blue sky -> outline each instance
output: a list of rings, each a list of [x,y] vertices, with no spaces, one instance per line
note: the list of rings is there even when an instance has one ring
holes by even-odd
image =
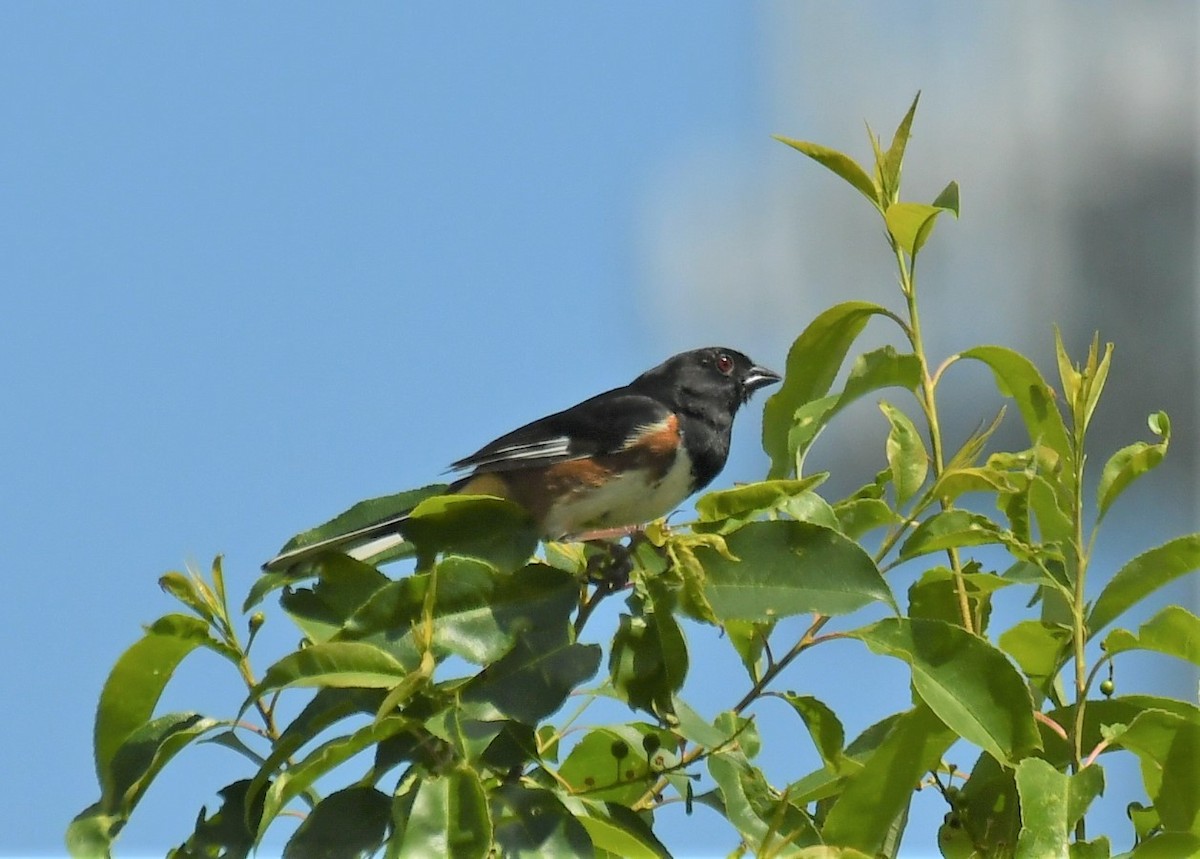
[[[679,349],[722,341],[780,369],[788,341],[820,307],[854,295],[849,285],[785,305],[766,300],[753,283],[698,291],[694,303],[657,284],[664,224],[755,233],[727,215],[729,187],[774,188],[774,169],[807,170],[768,137],[776,132],[860,143],[863,117],[887,130],[922,86],[935,124],[952,125],[975,103],[960,83],[939,103],[937,87],[960,48],[922,54],[863,84],[871,44],[828,10],[813,21],[847,43],[844,59],[827,66],[829,93],[859,92],[854,100],[821,95],[825,81],[807,78],[807,96],[782,103],[777,4],[555,4],[49,4],[12,2],[0,6],[0,263],[0,374],[8,415],[0,424],[0,496],[8,572],[0,619],[9,702],[0,713],[7,772],[0,807],[21,824],[0,835],[0,854],[59,854],[67,820],[96,796],[89,749],[93,707],[108,668],[144,624],[173,606],[154,584],[162,572],[223,553],[233,589],[243,589],[284,539],[363,498],[429,482],[446,464],[513,426],[621,382]],[[213,747],[189,751],[124,836],[122,855],[160,854],[185,836],[200,804],[242,771],[231,754]],[[169,692],[163,706],[231,709],[241,698],[217,666],[197,660]],[[684,855],[732,849],[734,837],[702,815],[672,822]],[[723,485],[763,474],[754,408],[741,422]],[[824,197],[850,194],[810,178],[800,204],[824,211]],[[670,201],[681,184],[713,192],[713,208]],[[894,669],[869,686],[905,696],[906,678]],[[927,18],[894,23],[901,53]],[[752,251],[726,262],[732,272],[761,265]],[[839,689],[839,706],[855,707],[866,689]],[[288,648],[294,637],[275,616],[274,646]],[[703,257],[685,229],[684,258]],[[968,15],[940,27],[979,27]],[[1169,523],[1189,523],[1188,506]]]

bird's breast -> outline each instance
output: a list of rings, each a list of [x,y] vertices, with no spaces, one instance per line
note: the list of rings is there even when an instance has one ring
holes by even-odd
[[[694,486],[692,464],[684,448],[679,447],[673,459],[665,470],[642,467],[615,469],[602,480],[580,483],[576,490],[562,494],[557,502],[542,516],[543,532],[547,537],[556,538],[596,530],[641,525],[665,515],[673,510],[693,492]]]

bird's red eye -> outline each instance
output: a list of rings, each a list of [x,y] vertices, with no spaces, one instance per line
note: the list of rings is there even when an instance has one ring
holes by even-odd
[[[728,375],[734,370],[734,361],[728,354],[722,353],[718,355],[716,362],[716,367],[723,375]]]

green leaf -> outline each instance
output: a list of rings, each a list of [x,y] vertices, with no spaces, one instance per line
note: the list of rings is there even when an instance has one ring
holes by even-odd
[[[403,535],[416,546],[420,556],[430,557],[437,552],[467,556],[489,562],[501,572],[512,572],[525,566],[537,546],[538,536],[528,512],[514,502],[488,496],[436,495],[418,503],[401,526]]]
[[[733,733],[724,730],[708,722],[681,699],[676,697],[673,703],[673,710],[677,719],[676,731],[688,741],[708,749],[715,749],[726,745],[734,739]]]
[[[1181,716],[1161,710],[1146,710],[1136,716],[1116,741],[1137,756],[1141,765],[1144,785],[1153,802],[1165,829],[1200,835],[1200,768],[1195,765],[1200,759],[1200,725]]]
[[[1086,750],[1095,749],[1104,739],[1114,743],[1106,752],[1119,747],[1117,728],[1125,729],[1145,711],[1161,711],[1177,717],[1189,724],[1200,727],[1200,708],[1193,704],[1175,699],[1158,696],[1138,695],[1124,695],[1109,699],[1087,700],[1085,708],[1081,747]],[[1060,769],[1065,769],[1073,760],[1072,744],[1062,739],[1045,725],[1041,729],[1044,747],[1042,757]],[[1046,715],[1059,725],[1074,725],[1076,709],[1073,705],[1059,708]]]
[[[1132,606],[1165,584],[1200,567],[1200,533],[1177,538],[1135,557],[1117,572],[1103,589],[1092,608],[1087,621],[1089,636],[1093,636]]]
[[[771,787],[759,769],[749,764],[741,754],[722,752],[708,757],[708,768],[723,798],[724,815],[756,854],[785,857],[794,856],[800,847],[821,843],[815,824],[804,810],[788,802],[786,798]]]
[[[254,844],[254,831],[261,812],[261,797],[256,801],[248,797],[249,780],[239,780],[217,791],[222,800],[220,808],[210,816],[205,817],[205,810],[202,808],[193,833],[179,850],[170,852],[170,857],[202,857],[219,856],[223,859],[247,859],[251,854]]]
[[[710,492],[699,498],[695,505],[701,521],[707,522],[735,518],[777,509],[793,498],[804,493],[818,485],[824,480],[824,476],[811,476],[804,479],[778,479],[740,485],[729,489]]]
[[[1150,415],[1149,424],[1152,432],[1162,437],[1162,441],[1154,444],[1138,442],[1121,449],[1110,458],[1103,469],[1097,490],[1098,517],[1102,519],[1113,502],[1135,480],[1159,465],[1165,456],[1170,440],[1170,422],[1165,412],[1160,411]]]
[[[588,813],[578,813],[576,819],[583,826],[597,851],[603,851],[603,855],[618,857],[622,859],[667,859],[670,855],[641,817],[628,808],[614,803],[602,803],[588,801],[581,803]]]
[[[487,562],[448,554],[438,563],[436,577],[420,573],[389,583],[375,593],[350,617],[337,637],[341,640],[363,640],[384,648],[412,671],[420,662],[423,651],[423,623],[429,586],[436,579],[436,593],[432,602],[433,648],[440,656],[450,652],[480,666],[492,663],[511,650],[520,634],[560,640],[568,634],[569,617],[578,602],[578,581],[570,574],[543,564],[533,564],[513,574],[501,574]]]
[[[937,208],[949,211],[957,218],[960,214],[959,186],[957,182],[952,180],[943,189],[932,202],[932,205]]]
[[[112,668],[101,693],[94,726],[94,747],[96,771],[102,794],[112,795],[111,763],[117,750],[130,734],[149,720],[163,690],[181,661],[198,646],[215,646],[204,620],[180,614],[171,614],[163,617],[148,629],[146,635],[122,654]]]
[[[619,628],[612,642],[609,659],[609,669],[614,691],[632,707],[642,709],[657,715],[669,713],[673,695],[682,687],[689,665],[687,645],[682,630],[670,611],[643,611],[638,615],[621,614]]]
[[[408,677],[409,671],[396,659],[373,645],[356,642],[329,642],[303,648],[284,657],[268,668],[263,678],[251,693],[251,698],[259,697],[273,690],[297,686],[374,688],[389,689]]]
[[[261,799],[261,794],[267,784],[286,762],[290,761],[298,750],[332,725],[354,714],[374,714],[378,709],[384,694],[381,690],[371,689],[321,688],[287,726],[273,744],[270,752],[249,784],[248,795]]]
[[[281,598],[281,606],[313,643],[324,642],[336,634],[346,620],[377,591],[391,581],[374,567],[342,554],[327,554],[318,559],[313,567],[319,578],[312,589],[286,590]]]
[[[886,208],[885,219],[888,231],[897,244],[908,256],[913,257],[918,253],[932,233],[938,215],[947,210],[937,206],[912,202],[896,202]]]
[[[1096,766],[1087,767],[1073,776],[1065,775],[1043,760],[1036,758],[1027,758],[1019,763],[1016,769],[1016,784],[1020,798],[1022,825],[1017,846],[1017,856],[1040,857],[1067,857],[1070,850],[1072,828],[1083,815],[1093,799],[1104,790],[1103,770]]]
[[[596,800],[605,800],[630,805],[642,796],[662,771],[678,763],[678,757],[672,750],[675,738],[668,732],[643,723],[632,723],[591,729],[571,751],[559,769],[558,777],[569,786],[573,794]],[[647,737],[653,738],[647,746]],[[652,755],[647,749],[654,748]]]
[[[177,571],[170,571],[159,578],[159,587],[191,609],[202,619],[211,625],[215,622],[215,616],[214,607],[200,590],[194,578]]]
[[[492,821],[484,788],[477,773],[472,770],[460,767],[439,776],[420,779],[403,827],[394,838],[389,854],[404,859],[422,859],[433,855],[450,859],[486,859],[492,843]],[[397,802],[405,802],[405,797],[398,797]]]
[[[809,449],[834,416],[851,404],[867,394],[886,387],[898,387],[913,391],[920,383],[920,361],[915,355],[908,353],[900,354],[890,345],[858,356],[852,365],[844,388],[841,393],[810,401],[796,410],[788,436],[789,460],[796,463],[798,472]]]
[[[930,494],[935,498],[953,501],[963,494],[974,492],[997,493],[1011,493],[1019,490],[1010,474],[1004,471],[984,466],[985,467],[963,467],[943,470]]]
[[[775,139],[791,147],[813,159],[850,184],[878,208],[878,193],[873,182],[864,169],[848,155],[818,144],[775,135]]]
[[[724,621],[721,625],[730,643],[738,654],[752,682],[756,682],[761,678],[762,659],[767,641],[776,624],[772,622],[752,622],[730,619]]]
[[[855,498],[841,501],[835,504],[833,508],[839,524],[838,530],[851,539],[857,539],[876,528],[897,524],[902,520],[884,500],[871,498]]]
[[[283,859],[310,859],[318,856],[330,859],[351,859],[376,852],[382,844],[391,821],[391,797],[372,787],[354,786],[337,791],[324,798],[306,817],[284,848]]]
[[[948,568],[939,566],[928,569],[909,589],[909,616],[939,620],[962,625],[961,607],[958,600],[955,574]],[[976,631],[981,633],[986,630],[991,611],[991,594],[1014,583],[992,573],[963,572],[960,577],[966,590]]]
[[[923,701],[954,732],[1005,762],[1016,762],[1041,745],[1033,715],[1033,703],[1021,677],[1000,651],[960,627],[940,621],[921,619],[890,618],[846,634],[864,641],[873,652],[901,659],[911,667],[913,687]]]
[[[1132,650],[1156,651],[1188,661],[1195,665],[1200,665],[1200,618],[1180,606],[1171,605],[1165,608],[1140,627],[1137,637],[1123,629],[1112,630],[1104,639],[1104,650],[1111,655]]]
[[[763,425],[763,448],[772,461],[770,478],[785,477],[794,472],[795,462],[787,441],[797,409],[828,392],[850,348],[872,315],[890,313],[885,308],[869,302],[853,301],[839,304],[825,311],[813,320],[793,343],[788,354],[785,380],[778,390],[765,403]]]
[[[909,417],[883,400],[879,405],[891,426],[886,443],[886,455],[892,474],[892,481],[896,490],[898,507],[904,504],[917,493],[924,482],[928,471],[929,457],[919,432]]]
[[[229,725],[191,712],[168,714],[151,720],[130,734],[116,751],[111,762],[109,788],[102,801],[108,811],[117,812],[127,818],[158,773],[180,751],[196,739],[216,728]]]
[[[503,856],[518,859],[537,859],[550,856],[587,856],[591,854],[592,843],[587,829],[564,805],[553,791],[507,782],[491,793],[491,812],[494,823],[494,839]]]
[[[878,162],[876,166],[880,179],[880,185],[884,193],[884,201],[894,202],[900,190],[903,159],[911,131],[911,127],[920,97],[920,92],[918,92],[905,115],[897,127],[888,150]]]
[[[1002,346],[979,346],[961,353],[961,357],[979,360],[992,369],[998,389],[1004,395],[1012,397],[1016,402],[1032,442],[1044,444],[1058,456],[1064,471],[1069,474],[1073,471],[1073,455],[1072,446],[1061,414],[1058,409],[1054,395],[1036,368],[1026,357],[1015,351]]]
[[[829,615],[847,614],[878,600],[895,607],[894,597],[874,563],[860,546],[830,529],[799,521],[752,522],[725,538],[728,548],[738,560],[732,561],[712,549],[696,548],[696,556],[703,564],[707,575],[705,592],[717,618],[764,622],[792,615],[813,612]]]
[[[258,833],[259,840],[270,824],[291,800],[308,790],[318,778],[363,751],[395,735],[413,729],[412,719],[399,716],[390,716],[365,725],[347,736],[337,737],[320,744],[309,754],[280,773],[265,792],[262,815]]]
[[[856,771],[858,768],[849,763],[844,753],[844,730],[841,722],[833,710],[815,697],[798,695],[792,692],[786,692],[777,696],[792,706],[805,725],[826,768],[830,771],[839,774]]]
[[[1031,683],[1045,694],[1049,696],[1053,681],[1069,654],[1073,635],[1070,628],[1064,625],[1029,619],[1017,623],[999,637],[998,643],[1002,650],[1011,655]]]
[[[512,651],[496,662],[488,666],[467,683],[462,692],[463,701],[488,701],[509,717],[529,725],[535,725],[560,707],[570,693],[581,683],[594,675],[600,663],[601,651],[600,646],[563,642],[550,644],[521,635]]]
[[[858,773],[846,779],[843,790],[826,816],[821,834],[825,842],[856,849],[874,857],[889,835],[894,821],[908,806],[915,790],[924,774],[937,766],[944,753],[957,738],[927,706],[919,705],[892,722],[886,736]]]
[[[984,515],[961,509],[955,508],[939,512],[922,522],[903,543],[900,550],[900,559],[905,560],[922,555],[953,548],[1009,542],[1009,535],[995,523]]]
[[[96,803],[83,811],[73,819],[66,832],[66,843],[69,854],[75,859],[95,859],[101,857],[108,859],[111,855],[111,846],[125,821],[122,816],[102,813],[100,803]]]

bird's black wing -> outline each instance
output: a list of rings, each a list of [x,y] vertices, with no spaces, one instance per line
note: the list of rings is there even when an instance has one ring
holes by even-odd
[[[643,434],[660,428],[673,415],[666,406],[654,398],[633,392],[628,388],[619,388],[596,396],[568,409],[534,421],[496,439],[474,453],[451,464],[451,470],[472,470],[476,473],[503,472],[545,466],[560,462],[617,452],[627,447]]]

